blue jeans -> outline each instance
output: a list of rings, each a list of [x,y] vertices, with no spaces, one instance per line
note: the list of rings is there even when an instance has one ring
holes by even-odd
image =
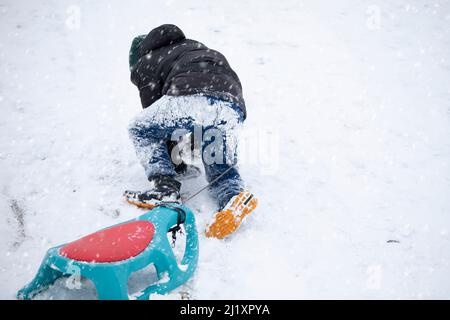
[[[236,167],[237,162],[236,143],[230,144],[228,140],[233,135],[234,125],[229,126],[230,119],[237,124],[243,123],[243,115],[238,106],[232,103],[223,101],[213,97],[205,96],[194,96],[191,100],[190,96],[180,97],[166,97],[148,108],[155,108],[144,112],[131,122],[129,129],[129,133],[139,159],[144,167],[148,178],[159,175],[176,176],[175,167],[168,150],[167,142],[170,141],[175,130],[180,129],[193,133],[194,127],[200,123],[194,114],[188,114],[190,108],[197,108],[198,112],[202,112],[200,108],[204,106],[206,112],[210,114],[216,111],[213,107],[221,108],[221,112],[217,111],[218,116],[214,119],[213,123],[202,123],[204,131],[213,128],[219,131],[223,140],[222,147],[223,161],[218,161],[211,163],[211,159],[205,159],[204,155],[209,144],[202,140],[202,157],[207,181],[211,182],[229,169],[225,174],[209,186],[210,194],[217,200],[219,207],[223,208],[230,199],[244,190],[244,184]],[[186,111],[172,112],[173,109],[181,108]],[[166,119],[161,113],[169,114]],[[185,109],[183,105],[185,101],[187,105]],[[227,117],[220,116],[227,113]]]

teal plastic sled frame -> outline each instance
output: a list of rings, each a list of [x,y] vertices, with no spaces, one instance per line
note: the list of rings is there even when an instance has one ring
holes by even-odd
[[[136,256],[120,261],[103,263],[78,261],[62,256],[59,251],[64,245],[54,247],[48,250],[35,278],[26,286],[18,292],[17,297],[21,299],[30,299],[38,293],[47,288],[59,278],[64,276],[79,275],[92,281],[96,288],[99,300],[125,300],[129,299],[148,300],[151,294],[165,294],[186,282],[192,275],[196,268],[198,260],[198,236],[196,228],[194,215],[190,209],[182,205],[170,204],[170,206],[159,206],[136,218],[102,230],[104,230],[134,221],[146,220],[154,224],[154,234],[149,246]],[[166,234],[178,222],[179,214],[175,208],[181,209],[185,214],[185,220],[184,224],[186,236],[186,245],[180,268]],[[128,289],[128,279],[131,274],[146,267],[151,264],[155,265],[158,281],[133,296],[129,296]],[[165,281],[165,277],[166,273],[169,279]]]

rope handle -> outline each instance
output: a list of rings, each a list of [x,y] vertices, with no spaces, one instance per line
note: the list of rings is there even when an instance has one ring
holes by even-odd
[[[181,225],[185,223],[186,219],[186,212],[182,209],[178,207],[174,206],[169,203],[163,203],[159,205],[159,206],[168,208],[176,211],[177,213],[177,224],[169,229],[170,230],[167,231],[172,233],[172,247],[175,247],[177,233],[183,234],[182,230]]]

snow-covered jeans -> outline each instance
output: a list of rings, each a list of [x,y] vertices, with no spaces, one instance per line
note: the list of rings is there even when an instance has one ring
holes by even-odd
[[[245,187],[236,167],[237,159],[236,149],[237,145],[236,132],[243,121],[243,114],[237,105],[214,97],[199,95],[191,95],[189,96],[164,96],[149,107],[140,112],[130,123],[129,130],[130,137],[135,147],[138,158],[145,169],[146,175],[150,179],[154,176],[161,175],[176,176],[175,167],[168,150],[167,142],[173,139],[173,135],[176,130],[185,130],[191,133],[200,127],[204,133],[202,137],[202,157],[207,181],[210,182],[214,180],[226,171],[228,171],[209,187],[210,193],[218,202],[220,209],[235,195],[239,194]],[[214,132],[219,132],[223,142],[220,146],[224,149],[219,151],[223,156],[223,161],[214,161],[204,158],[209,144],[204,141],[209,129],[214,129]]]

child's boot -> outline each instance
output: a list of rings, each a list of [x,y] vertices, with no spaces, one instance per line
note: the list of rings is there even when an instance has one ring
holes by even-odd
[[[170,176],[157,176],[150,179],[149,180],[152,185],[152,188],[146,191],[134,191],[126,190],[124,193],[125,200],[129,203],[137,206],[141,208],[152,209],[160,204],[164,202],[174,202],[181,203],[180,191],[181,183],[176,180]]]
[[[215,214],[211,224],[207,226],[206,232],[206,236],[221,239],[227,237],[238,229],[245,217],[251,213],[257,206],[258,202],[257,198],[252,193],[244,191],[230,199],[223,209]]]

